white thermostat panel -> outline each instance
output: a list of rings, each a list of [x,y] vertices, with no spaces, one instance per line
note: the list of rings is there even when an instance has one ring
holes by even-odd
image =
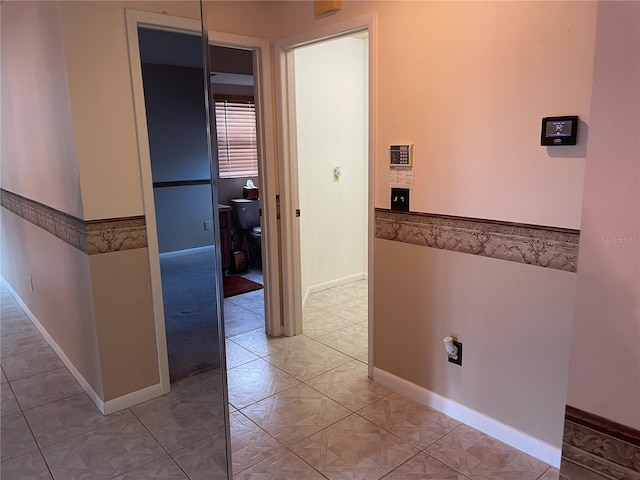
[[[403,167],[403,166],[408,167],[412,166],[413,150],[413,144],[408,144],[406,145],[390,145],[390,166]]]

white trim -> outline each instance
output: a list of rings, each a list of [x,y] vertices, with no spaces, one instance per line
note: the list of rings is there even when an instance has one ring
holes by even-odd
[[[269,172],[277,171],[271,77],[271,48],[269,40],[260,38],[213,31],[207,31],[209,44],[249,49],[254,51],[254,82],[261,137],[258,141],[260,146],[259,166],[262,207],[267,228],[263,228],[263,264],[265,299],[265,328],[268,334],[278,336],[281,322],[280,293],[280,267],[277,227],[269,228],[278,225],[276,200],[277,178]],[[139,25],[202,36],[200,21],[126,9],[126,14],[128,44],[139,156],[147,231],[154,314],[162,392],[167,393],[170,387],[161,277],[160,273],[158,241],[147,125],[137,29]]]
[[[444,397],[378,368],[373,368],[373,375],[374,380],[402,394],[411,399],[441,412],[492,437],[544,462],[559,469],[561,458],[561,448],[554,446],[488,416],[463,405],[453,400]]]
[[[374,291],[372,287],[374,283],[374,249],[375,227],[375,187],[376,183],[375,172],[377,111],[376,105],[377,93],[377,30],[376,15],[372,15],[368,21],[368,59],[369,72],[368,77],[369,97],[368,112],[369,116],[368,147],[369,160],[368,173],[368,194],[369,198],[368,217],[368,250],[368,265],[367,269],[368,293],[368,376],[373,378],[373,370],[375,363],[375,351],[374,346],[375,330]]]
[[[11,286],[4,278],[0,276],[0,281],[9,291],[13,297],[66,367],[90,398],[103,415],[107,415],[162,395],[161,384],[159,383],[135,392],[104,402],[100,397],[93,389],[60,347],[37,318]]]
[[[201,26],[197,20],[188,19],[152,13],[125,9],[127,38],[134,106],[139,164],[140,168],[144,210],[146,225],[153,311],[154,319],[161,394],[167,394],[170,390],[170,383],[165,320],[159,257],[159,246],[158,242],[151,162],[142,76],[138,31],[139,26],[146,26],[196,35],[201,35]]]
[[[319,284],[314,285],[309,287],[306,291],[304,295],[303,303],[303,308],[305,307],[309,298],[311,294],[357,281],[367,279],[367,274],[363,272],[351,275]]]
[[[161,384],[159,383],[145,388],[105,402],[102,413],[106,415],[125,409],[160,396],[163,394]]]
[[[299,208],[297,172],[297,153],[295,144],[296,132],[295,109],[293,103],[294,81],[293,71],[294,57],[292,50],[286,51],[280,42],[276,42],[276,83],[277,123],[281,128],[278,129],[278,144],[282,159],[278,169],[280,173],[280,185],[281,195],[280,199],[282,256],[282,290],[288,292],[283,298],[283,324],[280,332],[287,336],[298,335],[302,333],[302,311],[300,245],[300,223],[294,212]]]
[[[369,114],[368,118],[369,138],[368,165],[368,190],[369,194],[367,234],[369,238],[368,260],[369,272],[373,271],[373,232],[375,149],[375,49],[374,13],[369,13],[279,40],[275,43],[277,120],[278,126],[278,144],[282,159],[280,165],[282,254],[282,289],[289,293],[283,300],[283,331],[286,336],[302,334],[302,307],[308,297],[308,291],[302,296],[300,256],[300,224],[295,212],[299,207],[297,171],[295,104],[294,93],[294,49],[300,47],[366,30],[369,34]],[[372,341],[373,335],[373,315],[369,313],[369,374],[372,375],[373,355]]]

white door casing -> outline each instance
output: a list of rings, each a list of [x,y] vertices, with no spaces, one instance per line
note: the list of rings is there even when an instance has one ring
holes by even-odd
[[[275,117],[273,104],[271,62],[272,54],[269,40],[260,38],[212,31],[208,31],[209,44],[254,51],[254,90],[258,131],[259,186],[262,214],[263,269],[265,294],[265,329],[267,334],[274,336],[281,336],[281,299],[279,239],[276,192],[278,191],[278,183],[276,151]]]
[[[294,50],[300,47],[364,31],[369,32],[369,66],[368,171],[367,237],[368,241],[368,279],[371,286],[373,277],[374,197],[375,120],[375,106],[373,100],[375,96],[375,14],[369,14],[279,40],[275,44],[276,76],[276,93],[278,132],[278,148],[280,155],[281,217],[282,245],[283,333],[287,336],[302,334],[302,307],[300,241],[300,224],[297,212],[299,208],[297,142],[295,104],[295,75]],[[373,313],[370,307],[369,312],[368,356],[369,376],[372,376],[374,362],[373,353]],[[369,287],[369,305],[373,305],[372,300],[372,289]]]
[[[263,262],[265,274],[265,325],[267,332],[277,331],[281,324],[279,256],[276,201],[277,177],[269,172],[276,171],[275,142],[273,103],[271,99],[271,48],[268,40],[259,38],[208,31],[208,39],[210,44],[246,49],[254,51],[254,80],[257,110],[260,183],[263,217]],[[149,142],[138,36],[138,28],[143,27],[201,36],[201,23],[197,20],[126,9],[126,24],[138,150],[147,236],[155,329],[161,393],[168,393],[170,388],[168,360],[158,241]]]

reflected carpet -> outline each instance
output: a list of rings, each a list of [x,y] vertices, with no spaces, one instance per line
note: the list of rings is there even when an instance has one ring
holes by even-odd
[[[220,360],[215,278],[214,254],[213,247],[184,252],[175,252],[161,255],[160,259],[169,367],[171,382],[220,366]]]

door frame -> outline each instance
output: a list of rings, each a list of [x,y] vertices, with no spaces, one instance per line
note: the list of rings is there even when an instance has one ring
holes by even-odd
[[[368,284],[371,285],[373,280],[373,242],[375,226],[374,206],[375,154],[376,137],[375,124],[375,13],[370,13],[276,41],[275,46],[276,76],[276,95],[278,131],[278,146],[281,157],[280,170],[281,201],[282,261],[282,290],[288,294],[283,297],[283,332],[286,337],[302,334],[302,306],[300,240],[300,223],[296,211],[299,207],[297,141],[295,104],[294,49],[365,31],[368,31],[368,73],[369,77],[368,110],[368,194],[367,217],[367,242]],[[368,354],[369,376],[372,376],[374,361],[373,336],[373,312],[369,308],[368,319]],[[373,295],[372,288],[368,288],[368,304],[372,305]]]
[[[197,20],[148,12],[126,9],[125,14],[137,141],[148,249],[154,323],[161,394],[170,392],[170,382],[158,240],[149,141],[138,35],[138,28],[143,27],[201,36],[202,32],[201,22]],[[269,227],[277,224],[276,194],[277,190],[277,178],[266,173],[276,165],[273,104],[271,98],[271,48],[268,40],[213,31],[208,31],[208,43],[250,50],[254,51],[254,83],[258,128],[260,133],[258,142],[260,178],[259,187],[262,193],[264,218],[263,241],[263,261],[265,276],[265,327],[268,331],[281,323],[280,299],[281,295],[279,259],[279,229]],[[217,205],[212,205],[216,219]],[[215,226],[214,232],[219,236],[219,229]]]
[[[264,283],[265,330],[268,335],[279,336],[281,327],[281,299],[278,215],[278,187],[275,122],[272,88],[272,54],[270,41],[262,38],[208,30],[209,44],[239,49],[251,50],[253,54],[254,98],[256,107],[257,137],[258,149],[260,205],[262,212],[262,267]]]

